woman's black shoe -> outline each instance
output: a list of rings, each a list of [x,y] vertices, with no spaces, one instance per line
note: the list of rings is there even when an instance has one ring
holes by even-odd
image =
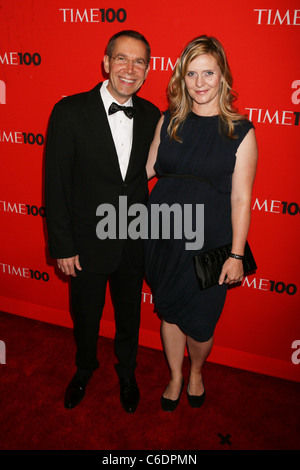
[[[203,393],[203,394],[199,396],[197,395],[189,395],[188,390],[187,391],[187,395],[188,401],[190,406],[194,408],[200,408],[203,404],[205,400],[206,394],[205,389]]]
[[[181,395],[184,385],[184,381],[183,379],[181,389],[179,395],[179,397],[175,400],[168,399],[162,396],[161,399],[161,406],[164,411],[166,411],[171,412],[175,410],[180,400]]]

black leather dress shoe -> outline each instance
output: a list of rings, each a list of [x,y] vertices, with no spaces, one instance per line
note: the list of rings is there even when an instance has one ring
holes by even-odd
[[[137,408],[139,401],[140,396],[138,387],[136,381],[135,376],[130,378],[120,378],[120,401],[122,406],[126,412],[131,413],[135,412]]]
[[[164,411],[171,412],[175,411],[179,403],[181,395],[183,390],[184,385],[184,381],[183,379],[180,392],[178,398],[175,400],[168,399],[163,396],[161,398],[161,406]]]
[[[64,407],[67,409],[71,409],[77,406],[85,396],[86,387],[89,380],[90,376],[86,375],[81,375],[76,373],[73,377],[68,386],[66,390],[65,395]]]

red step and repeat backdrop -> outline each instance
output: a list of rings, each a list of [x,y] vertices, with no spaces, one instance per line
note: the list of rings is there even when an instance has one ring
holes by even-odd
[[[229,291],[227,302],[215,334],[215,345],[209,360],[214,362],[300,382],[299,255],[299,202],[300,64],[298,50],[300,26],[300,4],[294,0],[236,0],[186,3],[181,0],[138,2],[134,0],[0,0],[0,111],[1,115],[0,132],[1,169],[0,174],[0,310],[62,326],[72,327],[69,311],[69,287],[66,278],[57,273],[53,261],[47,255],[43,193],[44,171],[44,146],[48,120],[53,106],[61,97],[90,89],[103,78],[102,59],[108,38],[121,29],[136,29],[147,37],[152,47],[151,70],[139,94],[152,101],[163,111],[167,106],[166,87],[179,54],[188,41],[201,34],[213,35],[222,42],[227,52],[234,79],[234,89],[239,92],[238,109],[246,113],[255,125],[259,149],[259,162],[252,200],[252,223],[249,237],[258,265],[257,272],[245,278],[242,285]],[[159,321],[154,313],[150,290],[145,283],[142,295],[141,345],[160,349]],[[109,299],[105,308],[100,334],[109,337],[114,335],[113,310]]]

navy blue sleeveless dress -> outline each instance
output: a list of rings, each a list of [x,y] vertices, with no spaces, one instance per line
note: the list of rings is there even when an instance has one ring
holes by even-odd
[[[248,120],[237,121],[235,127],[236,140],[232,140],[219,133],[219,116],[205,117],[199,116],[191,112],[186,120],[179,133],[182,143],[170,139],[167,130],[170,117],[166,111],[161,131],[161,140],[155,166],[158,180],[149,197],[148,203],[149,231],[145,246],[145,275],[152,292],[155,312],[167,322],[176,324],[183,332],[197,341],[204,342],[211,338],[223,308],[227,292],[226,284],[214,286],[206,290],[200,290],[193,263],[193,255],[232,242],[231,213],[231,182],[235,164],[237,149],[249,130],[255,126]],[[187,206],[193,209],[193,224],[185,237],[184,216],[181,223],[182,238],[178,238],[178,224],[179,218],[174,215],[169,217],[170,235],[162,234],[162,228],[159,236],[151,234],[151,228],[158,224],[157,212],[151,210],[166,203],[169,208],[174,204],[180,205],[183,214]],[[191,230],[197,228],[195,205],[204,205],[204,243],[202,247],[190,246],[187,250],[187,243],[191,243]],[[191,175],[209,180],[209,182],[190,178],[183,175]],[[165,224],[168,213],[163,216]],[[179,177],[169,175],[182,175]],[[164,226],[161,218],[160,223]]]

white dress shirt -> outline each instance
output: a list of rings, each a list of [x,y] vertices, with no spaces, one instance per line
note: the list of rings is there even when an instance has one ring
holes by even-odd
[[[119,111],[113,114],[109,115],[108,110],[111,104],[115,102],[119,104],[115,98],[111,95],[107,89],[108,80],[105,80],[100,89],[101,96],[106,112],[113,138],[118,157],[120,169],[124,181],[127,170],[132,146],[133,124],[133,119],[128,118],[123,111]],[[132,97],[125,103],[121,105],[125,106],[132,106]]]

